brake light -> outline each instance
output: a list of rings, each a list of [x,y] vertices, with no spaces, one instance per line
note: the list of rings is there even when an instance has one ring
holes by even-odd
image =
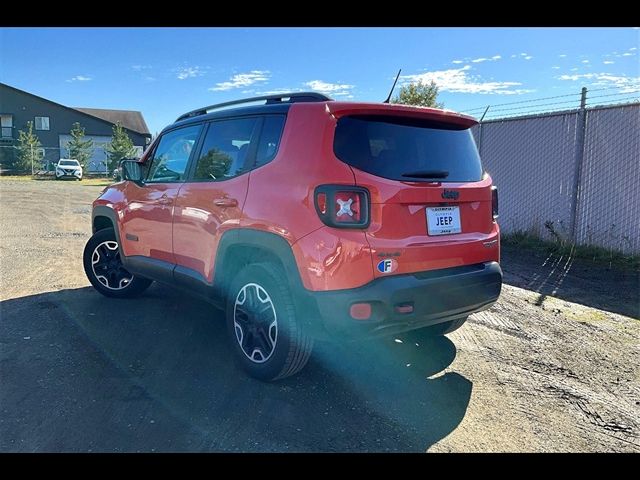
[[[323,185],[316,188],[315,193],[315,204],[316,210],[320,218],[326,225],[337,228],[367,228],[369,224],[369,193],[367,189],[361,187],[338,185]]]
[[[493,221],[497,219],[499,215],[498,191],[496,186],[492,186],[491,188],[492,194],[492,215]]]

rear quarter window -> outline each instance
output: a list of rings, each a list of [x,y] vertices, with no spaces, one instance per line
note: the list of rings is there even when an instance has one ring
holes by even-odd
[[[451,124],[389,116],[363,116],[344,116],[338,120],[334,140],[334,153],[342,161],[360,170],[382,177],[395,180],[406,181],[474,182],[482,179],[483,171],[476,145],[470,129]],[[413,173],[421,173],[422,177],[407,177]],[[429,172],[433,172],[436,177],[428,178]]]

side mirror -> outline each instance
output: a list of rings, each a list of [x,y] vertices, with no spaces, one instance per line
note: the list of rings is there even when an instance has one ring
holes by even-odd
[[[138,184],[142,183],[143,177],[143,172],[142,165],[138,161],[129,159],[123,159],[120,163],[121,177],[123,180],[127,180],[132,181]]]

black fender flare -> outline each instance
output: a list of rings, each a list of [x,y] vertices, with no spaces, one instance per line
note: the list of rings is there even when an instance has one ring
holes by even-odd
[[[221,285],[224,279],[225,271],[224,266],[227,253],[231,247],[245,246],[265,250],[277,257],[282,264],[292,287],[304,289],[300,276],[296,261],[290,244],[282,237],[274,233],[264,231],[250,228],[236,228],[225,232],[220,239],[216,253],[214,272],[214,285]]]
[[[109,219],[113,225],[113,227],[118,245],[121,245],[119,227],[118,228],[117,216],[116,212],[112,208],[105,206],[95,206],[92,211],[92,220],[91,218],[92,233],[95,234],[96,233],[95,222],[96,217],[105,217]]]

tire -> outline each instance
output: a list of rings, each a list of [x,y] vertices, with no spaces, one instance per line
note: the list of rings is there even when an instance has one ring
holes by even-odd
[[[139,295],[151,285],[152,281],[148,279],[133,275],[124,269],[120,260],[120,250],[113,229],[103,229],[95,233],[86,244],[83,255],[84,270],[89,280],[96,290],[107,297],[118,298],[130,298]]]
[[[303,329],[297,317],[292,297],[285,274],[278,266],[271,263],[258,263],[246,266],[232,280],[228,291],[226,307],[226,317],[228,334],[232,343],[236,358],[242,367],[252,376],[263,381],[271,381],[285,378],[294,375],[306,365],[313,347],[313,340]],[[262,309],[261,315],[256,318],[255,311]]]
[[[443,336],[453,332],[458,329],[467,321],[468,317],[464,317],[462,318],[446,322],[429,327],[426,329],[431,336]]]

